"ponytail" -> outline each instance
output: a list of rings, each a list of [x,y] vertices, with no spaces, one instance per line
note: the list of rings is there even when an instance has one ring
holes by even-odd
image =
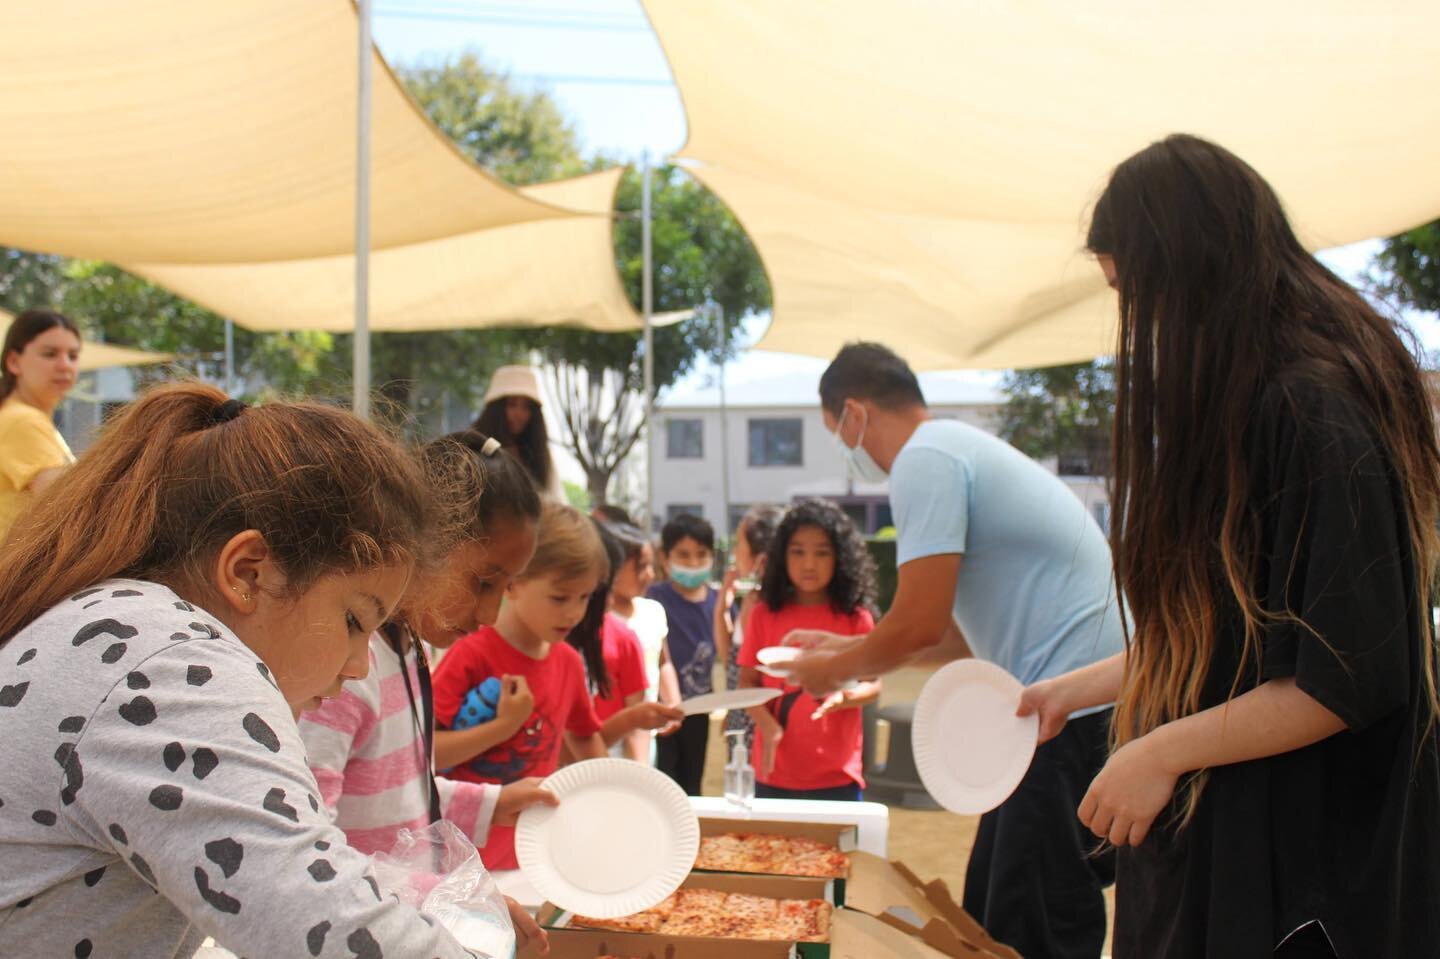
[[[231,537],[251,528],[261,533],[286,580],[286,594],[299,595],[320,575],[428,560],[434,514],[419,465],[395,440],[344,411],[317,403],[271,404],[250,409],[210,386],[185,382],[154,388],[111,420],[101,436],[49,495],[36,503],[13,526],[0,554],[0,645],[66,596],[114,577],[147,579],[207,594],[205,567]]]

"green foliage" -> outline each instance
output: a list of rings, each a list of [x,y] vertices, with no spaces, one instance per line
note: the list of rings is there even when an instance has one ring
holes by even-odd
[[[1430,312],[1440,312],[1440,219],[1400,234],[1385,241],[1374,262],[1381,272],[1371,277],[1371,285],[1379,292],[1407,306]]]
[[[588,513],[592,507],[591,498],[588,490],[585,486],[566,480],[563,485],[567,503],[571,506]]]
[[[1085,363],[1007,372],[1001,386],[1008,399],[1003,411],[1000,435],[1027,455],[1038,458],[1059,457],[1061,474],[1108,475],[1115,400],[1113,361],[1106,359]]]

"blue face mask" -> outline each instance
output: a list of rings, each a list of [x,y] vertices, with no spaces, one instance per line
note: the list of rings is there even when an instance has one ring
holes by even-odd
[[[863,442],[868,425],[868,421],[862,426],[856,445],[852,447],[846,446],[841,438],[845,419],[848,414],[848,407],[842,413],[833,436],[847,467],[848,474],[854,481],[866,483],[882,483],[888,481],[888,474],[873,458],[863,446]]]
[[[707,585],[711,575],[711,570],[709,566],[695,567],[685,567],[672,564],[669,567],[670,578],[679,586],[686,589],[695,589]]]

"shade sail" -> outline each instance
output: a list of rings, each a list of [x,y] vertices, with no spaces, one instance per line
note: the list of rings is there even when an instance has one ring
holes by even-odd
[[[117,346],[101,342],[83,341],[78,368],[83,372],[114,367],[145,365],[169,362],[173,357],[169,354],[152,352]],[[4,310],[0,310],[0,338],[2,340],[15,316]]]
[[[354,249],[357,16],[347,0],[246,0],[236,3],[183,0],[46,0],[0,0],[0,237],[0,243],[33,250],[122,262],[219,263],[323,257]],[[470,162],[425,118],[375,53],[373,109],[372,247],[380,249],[567,214],[507,186]]]
[[[387,249],[370,255],[370,329],[380,331],[412,331],[504,325],[575,324],[603,331],[635,329],[642,321],[628,300],[616,270],[609,213],[622,171],[617,169],[523,189],[525,197],[597,215],[514,224],[432,241]],[[354,260],[352,255],[282,262],[220,265],[126,264],[131,269],[254,330],[349,330],[353,324]]]
[[[1440,215],[1440,97],[1434,37],[1440,34],[1440,5],[1395,1],[1361,5],[1333,0],[1173,4],[1120,0],[1076,4],[839,0],[737,0],[721,5],[645,0],[683,96],[691,135],[680,155],[731,206],[756,242],[774,287],[773,324],[760,346],[830,356],[845,340],[883,335],[920,368],[1033,365],[1083,359],[1110,348],[1114,301],[1080,251],[1087,212],[1115,164],[1153,140],[1178,130],[1213,138],[1251,162],[1278,189],[1304,241],[1316,250],[1398,231]]]

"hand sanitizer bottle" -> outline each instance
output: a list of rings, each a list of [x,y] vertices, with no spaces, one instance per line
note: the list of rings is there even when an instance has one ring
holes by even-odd
[[[732,738],[729,759],[724,769],[724,796],[727,801],[747,809],[751,808],[755,795],[755,784],[754,771],[749,759],[743,730],[730,730],[725,734]]]

